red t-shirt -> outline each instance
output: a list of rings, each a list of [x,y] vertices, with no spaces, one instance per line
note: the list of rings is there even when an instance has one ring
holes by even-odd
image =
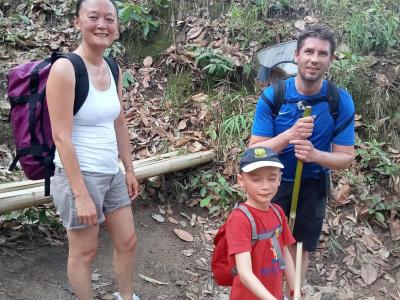
[[[250,251],[252,263],[252,268],[253,272],[269,291],[278,299],[282,299],[282,294],[283,270],[280,269],[275,252],[273,248],[271,239],[257,241],[252,247],[251,238],[251,225],[246,215],[237,208],[229,217],[227,221],[226,232],[226,236],[228,247],[228,253],[233,260],[235,259],[234,254]],[[258,234],[269,231],[276,230],[279,225],[279,220],[277,216],[270,207],[266,212],[245,204],[254,218],[256,225]],[[234,278],[230,296],[230,300],[258,300],[258,298],[242,284],[238,275]],[[281,248],[283,253],[283,246],[296,243],[288,227],[285,215],[280,207],[275,205],[279,212],[282,218],[282,233],[278,238]]]

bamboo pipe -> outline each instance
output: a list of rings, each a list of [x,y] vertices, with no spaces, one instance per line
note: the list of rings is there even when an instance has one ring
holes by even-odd
[[[137,179],[143,179],[172,172],[194,167],[198,165],[212,161],[215,157],[215,151],[211,150],[209,151],[198,152],[174,157],[160,158],[159,156],[144,160],[134,162],[134,169]],[[52,196],[46,197],[44,195],[43,181],[39,181],[39,186],[36,186],[20,190],[16,190],[14,185],[14,190],[0,193],[0,213],[10,212],[14,210],[26,208],[52,202]],[[32,181],[27,185],[32,184]],[[0,191],[2,190],[0,184]]]
[[[301,283],[302,263],[302,253],[303,243],[298,241],[297,246],[296,258],[295,277],[294,297],[294,300],[300,300],[301,298]]]

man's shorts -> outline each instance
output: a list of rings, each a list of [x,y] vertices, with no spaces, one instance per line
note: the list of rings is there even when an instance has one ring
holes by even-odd
[[[325,214],[330,181],[329,174],[322,174],[319,179],[305,179],[301,181],[296,218],[293,231],[293,235],[296,241],[303,242],[303,250],[310,252],[316,252]],[[289,216],[294,182],[282,180],[276,196],[274,198],[272,202],[281,206],[287,216]]]
[[[97,220],[99,224],[105,221],[105,214],[109,213],[117,209],[131,204],[124,176],[120,170],[115,174],[103,174],[83,171],[82,173],[87,189],[95,204],[97,212]],[[86,228],[90,225],[85,225],[80,223],[77,215],[75,199],[73,194],[67,177],[62,168],[56,168],[54,176],[51,185],[51,192],[55,206],[63,222],[64,227],[68,230],[75,229],[81,229]]]

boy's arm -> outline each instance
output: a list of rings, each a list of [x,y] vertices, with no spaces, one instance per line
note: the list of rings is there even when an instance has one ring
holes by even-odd
[[[287,246],[285,244],[284,249],[284,258],[286,266],[285,270],[284,270],[288,285],[289,285],[290,291],[294,291],[295,285],[295,269],[293,260],[291,255]]]
[[[238,271],[239,277],[244,286],[252,292],[256,296],[261,300],[277,300],[266,288],[255,275],[252,270],[251,256],[249,251],[235,254],[236,267]],[[293,266],[293,261],[292,264]],[[294,275],[293,278],[294,280]]]

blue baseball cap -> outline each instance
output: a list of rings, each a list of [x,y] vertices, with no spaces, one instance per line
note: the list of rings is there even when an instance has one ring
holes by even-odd
[[[268,166],[271,167],[284,168],[283,164],[280,162],[278,154],[271,149],[266,147],[257,147],[251,148],[246,149],[241,158],[239,164],[240,172],[250,172],[259,168]]]

